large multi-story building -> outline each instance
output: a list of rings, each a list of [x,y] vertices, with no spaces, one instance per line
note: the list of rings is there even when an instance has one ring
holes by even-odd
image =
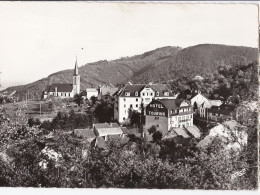
[[[172,92],[171,91],[168,85],[164,84],[153,84],[149,85],[137,84],[126,84],[125,87],[121,89],[115,98],[114,109],[114,119],[118,121],[120,123],[126,123],[128,122],[128,118],[129,110],[134,110],[140,112],[141,112],[143,108],[147,106],[153,99],[174,99],[176,98]]]
[[[193,126],[193,111],[192,106],[189,102],[189,101],[182,99],[161,99],[159,100],[154,100],[149,104],[146,106],[145,113],[145,128],[147,129],[154,125],[164,132],[168,131],[172,128],[177,128],[188,127]]]
[[[64,98],[71,98],[75,95],[80,93],[80,76],[78,72],[78,66],[77,61],[76,59],[75,65],[73,77],[73,82],[72,84],[68,83],[53,83],[52,85],[48,85],[43,93],[43,98],[45,99],[49,96]]]

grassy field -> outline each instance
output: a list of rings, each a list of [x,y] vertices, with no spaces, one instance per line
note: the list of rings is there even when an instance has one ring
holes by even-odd
[[[4,105],[6,109],[6,113],[12,118],[21,110],[27,117],[38,118],[41,120],[47,119],[51,119],[56,116],[57,112],[58,111],[53,111],[50,109],[47,101],[28,101],[27,103],[25,102],[18,102],[14,104],[13,103],[9,103]]]

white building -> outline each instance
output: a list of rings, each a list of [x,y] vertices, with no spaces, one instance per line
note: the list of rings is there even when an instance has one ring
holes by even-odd
[[[193,95],[189,98],[190,101],[192,106],[193,106],[195,113],[196,114],[200,116],[202,118],[207,118],[208,116],[208,109],[209,109],[213,106],[218,106],[222,105],[222,101],[218,100],[211,100],[206,97],[199,92]]]
[[[168,86],[164,84],[154,84],[150,85],[136,84],[127,84],[123,89],[122,88],[116,97],[115,96],[114,111],[114,119],[118,120],[119,124],[120,123],[128,122],[128,117],[129,109],[141,112],[143,107],[145,107],[154,99],[175,99],[175,98],[174,94],[170,91],[169,86]]]
[[[99,91],[95,88],[87,88],[86,91],[86,98],[89,99],[93,96],[96,97],[98,97],[99,93]]]
[[[54,83],[51,85],[47,86],[45,91],[43,93],[43,98],[45,99],[49,96],[51,96],[63,98],[71,98],[75,95],[80,93],[80,76],[78,73],[78,66],[77,61],[76,59],[75,65],[73,77],[73,83],[71,84],[67,83],[67,84],[58,83]]]

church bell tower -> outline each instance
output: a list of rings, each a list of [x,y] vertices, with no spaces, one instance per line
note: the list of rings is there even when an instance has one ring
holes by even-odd
[[[74,96],[75,94],[79,94],[80,92],[80,75],[78,74],[78,70],[77,57],[76,59],[74,71],[73,78],[73,92]]]

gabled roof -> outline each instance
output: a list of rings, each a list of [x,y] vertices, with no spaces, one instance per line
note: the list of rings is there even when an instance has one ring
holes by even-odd
[[[199,129],[198,130],[197,126],[194,125],[192,126],[185,127],[187,131],[191,134],[196,138],[200,138],[201,137],[201,133]]]
[[[130,85],[129,84],[125,85],[125,86],[119,96],[122,97],[127,97],[129,96],[125,96],[125,92],[130,92],[130,97],[133,96],[131,97],[135,96],[135,92],[139,92],[138,93],[146,86],[142,84],[134,84]],[[138,95],[139,97],[139,94]]]
[[[176,134],[181,136],[185,138],[189,138],[190,137],[185,131],[183,128],[172,127],[171,126],[170,131],[174,131]]]
[[[170,89],[170,85],[164,84],[151,84],[153,85],[149,85],[155,92],[159,92],[159,96],[155,95],[158,97],[162,96],[166,96],[164,94],[164,92],[169,92],[169,95],[165,97],[171,96],[175,96],[174,95],[171,91]]]
[[[114,135],[119,134],[123,134],[123,132],[117,123],[110,123],[112,124],[104,123],[96,123],[98,124],[94,124],[93,126],[97,131],[100,137],[101,136]]]
[[[179,108],[182,102],[186,100],[183,99],[162,99],[158,100],[155,100],[160,102],[169,110],[171,110]]]
[[[201,95],[209,101],[210,101],[207,97],[200,93],[192,93],[192,95],[187,99],[189,100],[193,99],[195,97],[200,94]]]
[[[52,85],[46,88],[46,91],[51,92],[55,92],[55,88],[57,87],[57,92],[72,92],[73,88],[73,85],[71,84],[67,84],[53,83]]]
[[[129,130],[125,127],[121,127],[121,129],[124,135],[125,134],[130,134]]]
[[[166,135],[161,139],[163,140],[168,140],[178,136],[178,135],[175,131],[171,130],[169,131],[168,131]]]
[[[101,90],[101,95],[109,95],[113,96],[118,90],[118,88],[114,87],[102,87]]]

